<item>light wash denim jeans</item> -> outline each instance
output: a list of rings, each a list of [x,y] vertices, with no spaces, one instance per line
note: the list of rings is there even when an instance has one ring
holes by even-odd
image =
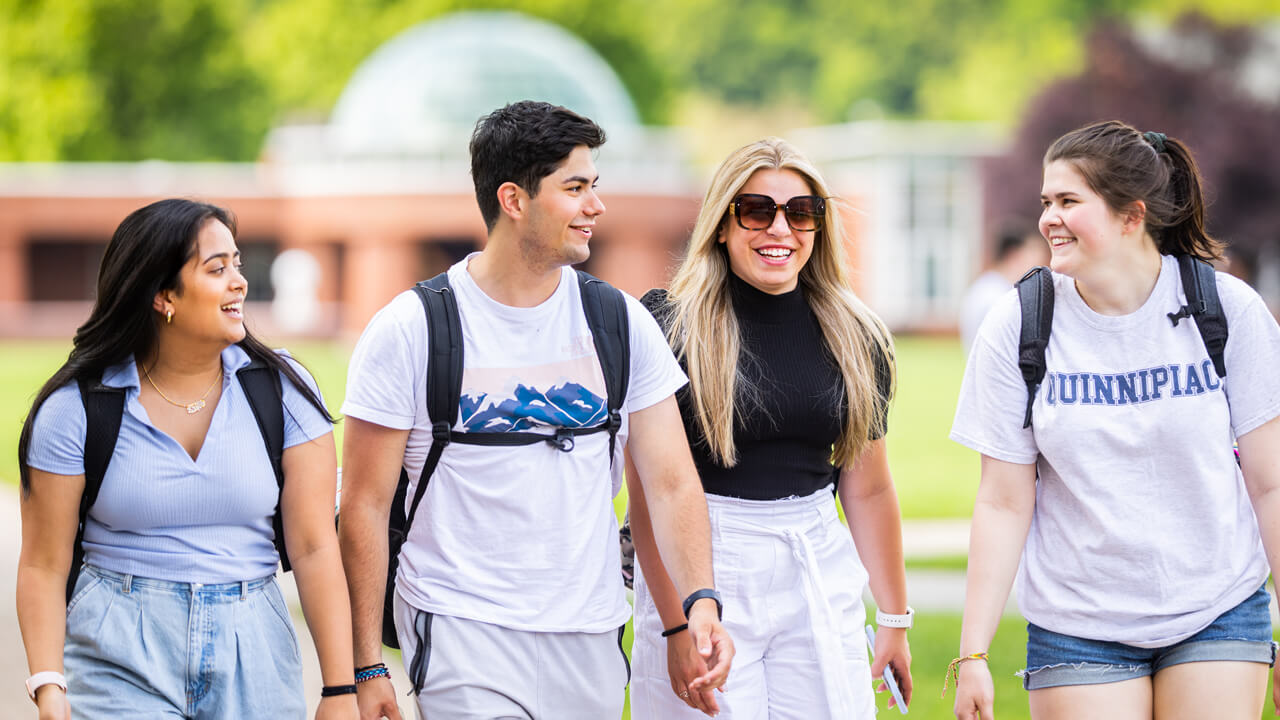
[[[262,718],[305,718],[300,655],[291,619],[273,576],[236,583],[206,585],[146,579],[86,566],[82,571],[68,610],[64,662],[73,717],[87,718],[191,718],[195,720]]]

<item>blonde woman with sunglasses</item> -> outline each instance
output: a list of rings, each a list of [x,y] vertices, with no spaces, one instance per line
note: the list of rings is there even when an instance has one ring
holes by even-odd
[[[631,519],[637,555],[635,642],[633,650],[632,716],[638,720],[697,717],[697,711],[732,718],[872,718],[876,710],[870,680],[889,664],[908,702],[911,694],[910,657],[906,635],[912,616],[907,604],[899,506],[888,468],[885,445],[886,413],[893,386],[892,344],[884,324],[854,295],[846,274],[842,226],[829,190],[816,169],[785,141],[769,138],[738,149],[720,165],[705,198],[686,257],[667,291],[652,290],[643,301],[658,319],[691,382],[676,395],[709,505],[717,587],[724,595],[724,623],[737,645],[733,673],[720,695],[697,684],[703,661],[685,629],[679,598],[656,551],[640,477],[628,462]],[[867,661],[862,593],[868,580],[880,611],[874,662]],[[837,498],[850,522],[847,530],[838,518]]]

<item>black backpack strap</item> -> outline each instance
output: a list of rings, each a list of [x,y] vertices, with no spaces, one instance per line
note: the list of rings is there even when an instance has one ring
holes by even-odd
[[[1054,289],[1051,271],[1046,267],[1038,266],[1028,271],[1016,284],[1021,311],[1018,364],[1028,391],[1023,428],[1030,427],[1034,399],[1046,373],[1045,354],[1051,330],[1054,305]]]
[[[404,509],[409,482],[407,472],[402,468],[390,511],[388,527],[388,567],[383,609],[382,642],[389,647],[399,648],[394,622],[394,584],[400,550],[409,532],[431,477],[440,460],[444,448],[454,440],[452,428],[458,418],[463,368],[463,342],[459,311],[446,271],[426,281],[417,283],[413,289],[423,304],[428,336],[426,399],[428,415],[432,421],[432,441],[407,513]]]
[[[456,423],[459,409],[463,369],[463,339],[457,302],[446,272],[426,281],[418,283],[414,288],[423,304],[427,319],[429,352],[427,362],[427,412],[432,421],[432,441],[406,520],[406,531],[411,526],[431,475],[438,463],[443,450],[452,440],[452,427]]]
[[[284,438],[284,423],[282,390],[279,372],[259,360],[254,361],[237,371],[237,376],[255,418],[264,441],[279,491],[272,521],[275,544],[283,571],[287,572],[292,569],[286,550],[280,501],[285,481],[282,462]]]
[[[621,426],[621,408],[628,392],[630,363],[629,349],[629,318],[624,296],[619,290],[583,271],[577,271],[582,305],[586,316],[606,385],[608,415],[606,429],[609,434],[610,462],[612,466],[617,433]]]
[[[85,484],[79,506],[79,517],[70,570],[66,590],[66,601],[70,602],[83,560],[83,541],[85,525],[88,513],[98,497],[104,477],[112,457],[119,433],[124,409],[125,389],[102,385],[100,381],[81,379],[77,380],[86,416],[86,430],[84,452]]]
[[[1215,270],[1211,265],[1190,255],[1182,254],[1177,256],[1182,284],[1187,303],[1178,310],[1167,314],[1175,328],[1181,318],[1193,317],[1204,345],[1219,377],[1226,377],[1224,355],[1228,334],[1227,323],[1217,290]]]

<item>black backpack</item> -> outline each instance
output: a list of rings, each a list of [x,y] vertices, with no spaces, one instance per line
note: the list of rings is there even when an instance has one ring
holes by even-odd
[[[388,563],[382,626],[382,642],[389,647],[399,648],[393,617],[393,603],[400,550],[412,525],[430,478],[438,464],[444,448],[452,442],[492,446],[522,446],[545,442],[564,452],[573,451],[576,437],[601,432],[608,432],[610,459],[612,465],[617,431],[621,428],[621,409],[628,390],[630,361],[629,348],[629,323],[625,299],[620,291],[582,271],[577,271],[581,300],[606,385],[608,415],[600,425],[584,428],[560,428],[553,435],[529,432],[461,433],[452,429],[458,418],[464,364],[462,331],[456,297],[445,272],[415,285],[414,290],[423,304],[427,322],[429,345],[426,394],[428,415],[432,420],[432,441],[407,514],[403,511],[410,478],[402,467],[391,509],[388,528]]]
[[[97,498],[117,441],[124,408],[125,388],[104,386],[100,381],[79,379],[78,383],[86,415],[86,435],[84,452],[85,484],[79,507],[79,520],[65,596],[70,601],[83,559],[83,540],[86,517]],[[278,372],[256,360],[237,371],[238,379],[245,393],[264,440],[279,489],[283,489],[284,481],[282,462],[284,427],[281,384]],[[282,518],[278,499],[273,518],[274,542],[283,570],[287,573],[291,568],[285,548]]]
[[[1018,362],[1028,393],[1023,428],[1030,427],[1034,399],[1046,373],[1045,354],[1051,330],[1054,305],[1054,289],[1050,269],[1040,265],[1027,272],[1016,284],[1021,310],[1021,322],[1018,355]],[[1176,255],[1187,304],[1167,315],[1175,327],[1182,318],[1193,318],[1218,376],[1226,378],[1224,355],[1228,334],[1227,324],[1217,291],[1215,271],[1211,265],[1189,255]]]

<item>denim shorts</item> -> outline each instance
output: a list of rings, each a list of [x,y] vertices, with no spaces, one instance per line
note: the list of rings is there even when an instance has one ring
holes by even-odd
[[[1027,668],[1019,673],[1027,690],[1070,685],[1084,685],[1117,682],[1153,675],[1166,667],[1181,663],[1207,661],[1233,661],[1275,664],[1276,644],[1272,641],[1268,594],[1264,585],[1256,593],[1218,617],[1206,628],[1179,643],[1161,648],[1140,648],[1120,643],[1081,638],[1056,633],[1028,622]]]
[[[292,622],[274,577],[224,584],[193,584],[142,578],[85,565],[80,574],[68,609],[64,661],[72,715],[81,718],[190,718],[200,720],[243,720],[247,718],[288,718],[303,720],[306,714],[300,657]]]

